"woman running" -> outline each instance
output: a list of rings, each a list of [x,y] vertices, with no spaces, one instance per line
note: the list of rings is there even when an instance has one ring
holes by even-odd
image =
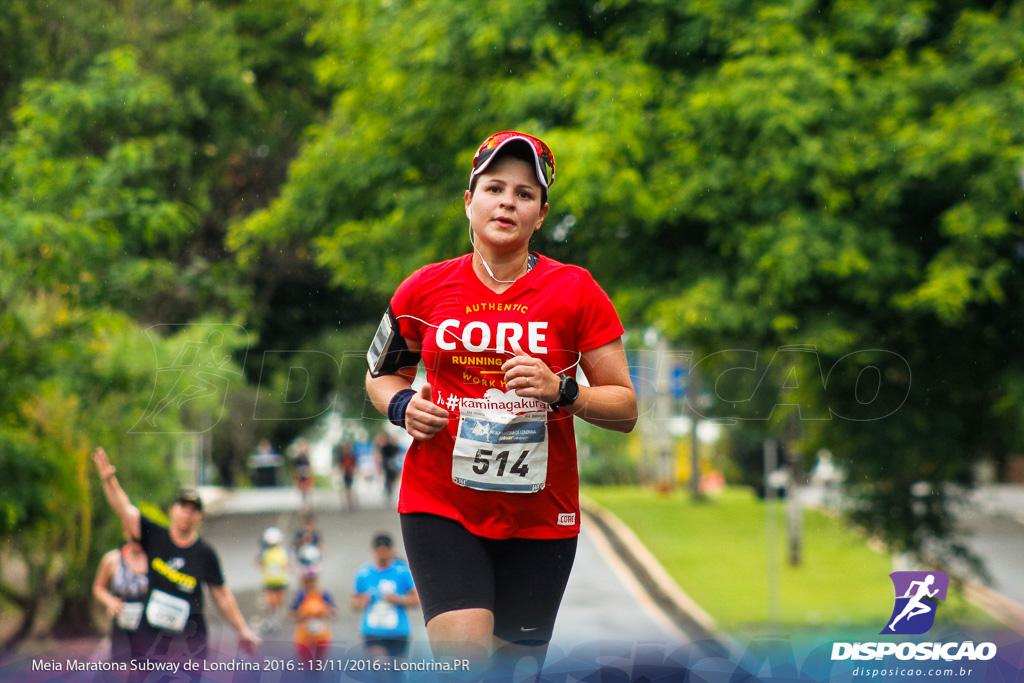
[[[408,561],[422,602],[428,637],[436,657],[489,657],[515,663],[529,656],[541,667],[575,555],[580,522],[574,415],[603,428],[627,432],[636,424],[637,407],[622,341],[623,327],[608,297],[586,269],[560,263],[529,250],[531,236],[540,229],[549,210],[547,194],[555,173],[554,158],[544,141],[511,130],[490,136],[477,150],[464,200],[473,248],[468,255],[418,269],[397,289],[368,353],[367,391],[376,407],[415,439],[406,458],[398,505]],[[411,387],[421,358],[428,382],[415,392]],[[586,374],[587,384],[576,382],[579,368]]]
[[[112,620],[110,639],[110,658],[112,662],[127,663],[137,655],[138,649],[134,643],[136,634],[140,625],[149,587],[148,580],[148,558],[136,539],[126,537],[126,541],[122,547],[107,552],[101,560],[93,586],[93,593],[97,600],[103,604]]]

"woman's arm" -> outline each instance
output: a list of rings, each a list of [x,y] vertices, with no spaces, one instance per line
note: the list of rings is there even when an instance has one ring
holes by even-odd
[[[581,386],[577,400],[572,405],[559,407],[601,428],[630,433],[636,423],[638,415],[636,395],[629,376],[627,360],[621,339],[617,339],[593,350],[582,352],[580,364],[591,386]],[[508,388],[513,389],[518,396],[537,398],[548,403],[554,403],[559,396],[560,376],[554,374],[541,359],[531,357],[517,347],[517,355],[502,366]]]
[[[591,386],[580,386],[580,396],[574,404],[565,408],[588,422],[603,428],[627,433],[633,430],[638,418],[637,398],[629,374],[627,358],[620,338],[608,344],[582,353],[581,366]]]
[[[432,389],[428,383],[410,401],[407,408],[404,428],[414,439],[421,440],[429,439],[448,424],[448,411],[435,404],[432,399]],[[366,376],[366,387],[369,398],[374,405],[382,414],[387,415],[390,401],[399,391],[410,389],[416,375],[416,367],[408,367],[400,370],[395,374],[374,377],[368,372]],[[417,352],[421,349],[418,343],[405,340],[411,351]]]
[[[396,374],[384,375],[373,377],[368,371],[365,382],[368,395],[372,403],[382,414],[387,415],[389,403],[392,397],[399,391],[410,388],[416,374],[416,367],[400,369]]]
[[[120,550],[112,550],[105,554],[101,560],[93,585],[92,591],[95,598],[104,605],[108,616],[113,617],[118,615],[122,608],[122,601],[110,592],[109,586],[115,571],[120,554]]]

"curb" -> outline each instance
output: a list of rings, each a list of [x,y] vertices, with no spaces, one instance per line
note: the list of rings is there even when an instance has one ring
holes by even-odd
[[[585,496],[580,494],[581,511],[607,539],[613,550],[627,566],[647,593],[675,624],[685,632],[695,636],[695,640],[715,642],[721,649],[723,654],[731,650],[735,644],[731,637],[719,630],[715,620],[689,596],[683,590],[629,527],[611,512]]]
[[[964,586],[964,595],[967,601],[986,612],[991,617],[1000,622],[1020,635],[1024,635],[1024,606],[1010,598],[977,582],[967,582]]]

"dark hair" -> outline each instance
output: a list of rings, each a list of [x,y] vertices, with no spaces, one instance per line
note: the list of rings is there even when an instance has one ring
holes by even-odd
[[[507,157],[511,157],[525,162],[533,169],[536,162],[533,152],[525,141],[518,140],[505,145],[497,152],[494,158],[490,160],[489,167],[501,159]],[[538,182],[541,192],[541,206],[547,203],[547,189]],[[475,190],[479,175],[474,175],[471,180],[469,188],[470,195],[472,196]]]

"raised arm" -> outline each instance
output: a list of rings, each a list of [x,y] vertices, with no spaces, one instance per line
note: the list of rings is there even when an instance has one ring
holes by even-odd
[[[137,539],[141,538],[141,515],[139,509],[132,505],[128,497],[119,484],[115,475],[116,469],[110,462],[103,448],[98,446],[93,453],[93,459],[101,479],[105,496],[108,502],[121,521],[124,529],[130,538]]]

